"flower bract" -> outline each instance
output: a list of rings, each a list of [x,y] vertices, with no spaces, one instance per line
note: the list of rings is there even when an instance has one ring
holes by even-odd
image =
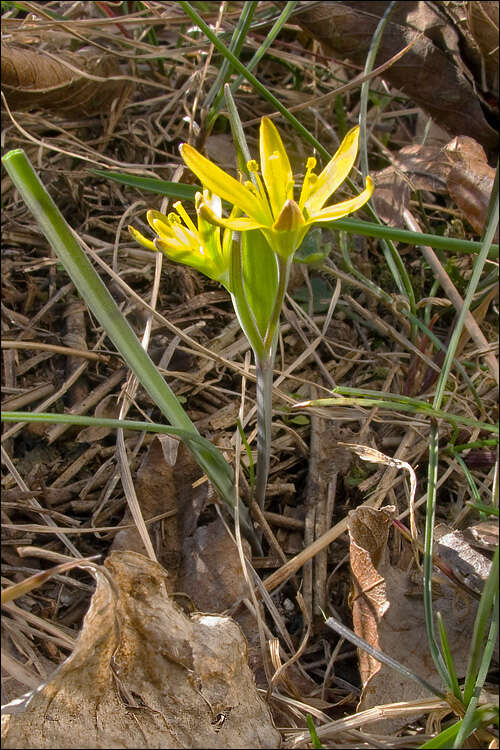
[[[374,188],[372,179],[367,176],[365,189],[357,196],[333,205],[325,206],[330,197],[344,181],[353,167],[358,150],[359,126],[347,133],[338,150],[319,175],[315,173],[316,160],[313,156],[307,160],[306,171],[298,201],[294,200],[294,181],[289,159],[278,130],[269,118],[263,116],[260,128],[260,172],[258,162],[250,161],[247,166],[252,177],[251,181],[241,183],[202,155],[190,144],[182,144],[180,148],[184,161],[208,190],[228,201],[246,215],[226,218],[215,212],[210,204],[202,198],[197,209],[199,214],[215,225],[237,231],[259,229],[265,236],[271,248],[282,258],[290,258],[299,246],[308,230],[313,224],[334,221],[358,209],[369,200]]]

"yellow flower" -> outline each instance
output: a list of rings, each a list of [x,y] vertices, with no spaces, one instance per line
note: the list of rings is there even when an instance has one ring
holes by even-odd
[[[222,217],[221,199],[207,190],[202,193],[196,193],[195,202],[198,219],[196,227],[180,202],[175,202],[174,207],[177,213],[171,212],[167,216],[156,210],[148,210],[147,221],[157,236],[153,241],[149,240],[133,227],[128,228],[133,237],[149,250],[164,252],[172,260],[190,266],[222,284],[230,291],[229,274],[230,257],[227,242],[221,240],[219,227],[206,220],[200,212],[200,205],[209,208],[211,216]],[[230,240],[229,232],[226,241]]]
[[[242,184],[199,153],[196,149],[188,144],[182,144],[180,148],[184,161],[205,187],[242,211],[246,216],[225,218],[214,212],[208,202],[201,200],[198,209],[199,214],[215,225],[238,231],[260,229],[265,236],[271,248],[284,259],[291,257],[300,244],[311,225],[336,220],[358,209],[369,200],[374,188],[371,178],[367,177],[365,189],[356,197],[334,205],[323,207],[330,197],[347,177],[354,164],[358,150],[359,128],[355,126],[345,137],[337,152],[319,175],[315,174],[316,158],[310,157],[307,162],[306,171],[298,203],[294,199],[294,180],[288,156],[278,131],[270,119],[264,116],[261,121],[260,136],[261,179],[257,162],[251,160],[247,166],[254,179]]]

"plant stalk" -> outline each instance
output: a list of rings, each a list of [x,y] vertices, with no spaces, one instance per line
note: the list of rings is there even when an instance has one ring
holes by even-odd
[[[272,347],[272,351],[267,355],[261,358],[256,357],[257,419],[258,438],[257,443],[257,463],[255,497],[257,503],[263,511],[264,507],[270,463],[270,459],[272,435],[272,396],[273,370],[275,347]]]
[[[257,465],[255,498],[260,508],[264,510],[267,482],[269,473],[272,436],[272,398],[273,370],[279,331],[279,320],[284,298],[288,284],[292,259],[284,260],[278,256],[278,265],[279,281],[274,305],[264,343],[264,353],[261,357],[254,349],[256,365],[257,407],[257,427],[258,431],[257,450]]]

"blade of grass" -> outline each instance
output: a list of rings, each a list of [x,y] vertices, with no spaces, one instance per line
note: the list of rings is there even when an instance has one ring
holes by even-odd
[[[249,62],[245,66],[248,72],[253,70],[264,56],[287,21],[297,4],[297,0],[290,0],[283,9],[264,40]],[[235,93],[239,87],[244,78],[240,73],[231,84],[231,93]]]
[[[430,650],[434,661],[445,683],[450,680],[435,638],[432,599],[432,556],[438,473],[439,433],[437,424],[433,422],[430,433],[426,515],[423,568],[424,572],[424,587],[423,592],[426,628]],[[487,225],[482,248],[475,261],[462,308],[459,314],[450,340],[436,388],[433,404],[433,409],[440,410],[453,361],[471,303],[479,282],[498,223],[498,166],[490,202]],[[466,707],[471,696],[465,690],[464,697]]]
[[[467,504],[472,508],[478,511],[482,514],[495,516],[497,519],[499,516],[499,509],[493,506],[484,505],[483,503],[478,503],[468,502]]]
[[[319,750],[325,747],[321,743],[317,734],[313,719],[310,714],[306,714],[306,720],[309,731],[311,738],[311,744],[313,748]]]
[[[464,720],[459,720],[439,733],[437,736],[419,746],[419,750],[431,750],[443,748],[446,750],[451,747],[461,747],[463,740],[460,745],[454,745],[463,725]],[[473,731],[486,724],[491,722],[498,714],[494,707],[487,705],[475,710],[473,714],[473,719],[466,736],[469,736]],[[493,735],[490,740],[494,740]]]
[[[484,706],[478,709],[479,696],[489,668],[498,636],[498,594],[495,595],[494,616],[491,625],[488,639],[479,670],[475,681],[474,692],[470,700],[463,720],[453,746],[455,748],[460,748],[465,740],[478,726],[487,724],[493,722],[498,727],[498,706]]]
[[[477,680],[483,659],[490,647],[491,638],[493,637],[492,648],[496,640],[496,632],[498,628],[498,594],[497,590],[499,569],[499,547],[497,546],[493,558],[491,569],[483,589],[475,621],[464,688],[464,701],[466,706],[478,690]],[[486,648],[484,648],[484,637],[492,611],[495,611],[491,625],[490,636]]]
[[[144,422],[136,420],[125,420],[74,415],[70,414],[58,414],[39,412],[34,413],[22,411],[5,411],[0,413],[0,420],[6,422],[67,424],[79,427],[83,426],[118,428],[136,431],[166,434],[180,439],[186,442],[197,445],[211,455],[213,462],[219,464],[220,470],[227,473],[228,477],[233,477],[229,466],[222,455],[214,445],[200,435],[185,429],[153,422]]]
[[[238,417],[237,422],[237,426],[241,439],[243,445],[249,461],[248,471],[250,488],[252,495],[254,491],[255,481],[255,468],[252,453],[247,439],[240,419]]]
[[[344,231],[350,234],[357,234],[377,238],[383,238],[397,242],[414,245],[427,245],[434,248],[456,254],[474,254],[480,252],[483,242],[464,240],[416,232],[404,229],[389,227],[384,225],[353,218],[343,218],[335,221],[333,227],[337,230]],[[499,249],[498,244],[491,244],[488,256],[490,260],[498,259]],[[331,229],[332,225],[318,223],[319,226],[324,226]]]
[[[272,104],[293,126],[301,136],[317,149],[322,156],[327,160],[331,158],[328,152],[319,142],[269,90],[262,84],[258,80],[228,49],[224,44],[213,32],[189,2],[185,0],[179,0],[179,4],[188,16],[203,32],[221,54],[229,61],[236,71],[242,75],[255,89],[261,96]]]
[[[438,351],[446,352],[446,347],[428,326],[427,322],[422,322],[418,317],[413,315],[409,310],[403,310],[403,314],[421,330],[434,345]],[[471,379],[458,359],[459,358],[454,358],[454,366],[467,384],[472,395],[479,409],[482,409],[481,399]]]
[[[407,299],[411,313],[416,316],[416,301],[410,278],[395,245],[384,237],[381,241],[382,249],[388,266],[401,295]],[[360,128],[360,151],[361,169],[364,182],[368,174],[368,164],[367,131],[366,127],[368,99],[371,81],[369,77],[361,84],[359,122]],[[382,37],[390,16],[396,4],[395,0],[391,1],[381,18],[373,35],[365,63],[364,71],[365,75],[369,75],[373,68]],[[412,331],[411,338],[413,342],[416,337],[416,326],[412,320],[411,325]],[[378,219],[372,198],[370,205],[372,216]]]
[[[257,3],[247,1],[243,3],[243,7],[228,47],[229,50],[237,59],[240,54],[254,15],[257,8]],[[223,90],[224,86],[231,74],[231,67],[228,59],[224,58],[213,83],[211,88],[208,93],[204,105],[204,109],[208,109],[214,103],[207,122],[207,131],[210,132],[213,121],[213,117],[223,96]]]
[[[360,109],[359,114],[360,136],[359,144],[360,152],[361,170],[365,181],[369,173],[368,168],[367,133],[366,125],[369,93],[371,80],[369,78],[361,83],[360,98]],[[390,16],[396,4],[395,0],[392,0],[387,7],[378,24],[372,38],[365,62],[364,70],[364,74],[368,75],[372,72],[382,37]]]
[[[455,459],[461,467],[463,471],[468,483],[473,497],[476,503],[481,503],[481,498],[476,484],[472,475],[463,458],[459,455],[455,455]]]
[[[369,408],[376,407],[412,413],[419,416],[426,416],[432,419],[442,419],[454,425],[461,424],[491,432],[499,433],[499,426],[481,422],[465,416],[453,414],[440,410],[434,409],[431,405],[408,397],[385,394],[381,397],[376,391],[374,397],[342,397],[319,399],[299,402],[293,405],[294,409],[312,406],[359,406],[363,408]],[[340,387],[336,387],[333,392],[338,393],[359,390]]]
[[[449,686],[454,696],[462,703],[463,698],[460,689],[447,636],[445,626],[440,612],[438,612],[436,616],[440,635],[441,647],[445,663],[448,671],[449,678]]]
[[[93,174],[109,179],[118,183],[134,187],[147,192],[157,193],[180,200],[195,200],[195,195],[199,188],[195,186],[174,182],[165,181],[158,178],[150,178],[130,174],[111,171],[95,169],[88,170]]]

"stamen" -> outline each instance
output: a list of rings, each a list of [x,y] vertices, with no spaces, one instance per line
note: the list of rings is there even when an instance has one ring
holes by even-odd
[[[174,207],[178,213],[184,221],[186,225],[192,232],[196,234],[197,230],[193,222],[187,213],[180,201],[174,203]]]
[[[314,189],[314,185],[317,183],[318,177],[312,170],[315,168],[317,162],[315,157],[309,157],[306,166],[306,172],[303,183],[299,201],[299,205],[302,211],[305,204]]]
[[[258,190],[254,183],[250,181],[246,181],[243,183],[244,187],[245,187],[255,195],[258,196]]]
[[[257,161],[252,159],[247,162],[247,168],[250,173],[257,173],[259,170],[259,165]]]

